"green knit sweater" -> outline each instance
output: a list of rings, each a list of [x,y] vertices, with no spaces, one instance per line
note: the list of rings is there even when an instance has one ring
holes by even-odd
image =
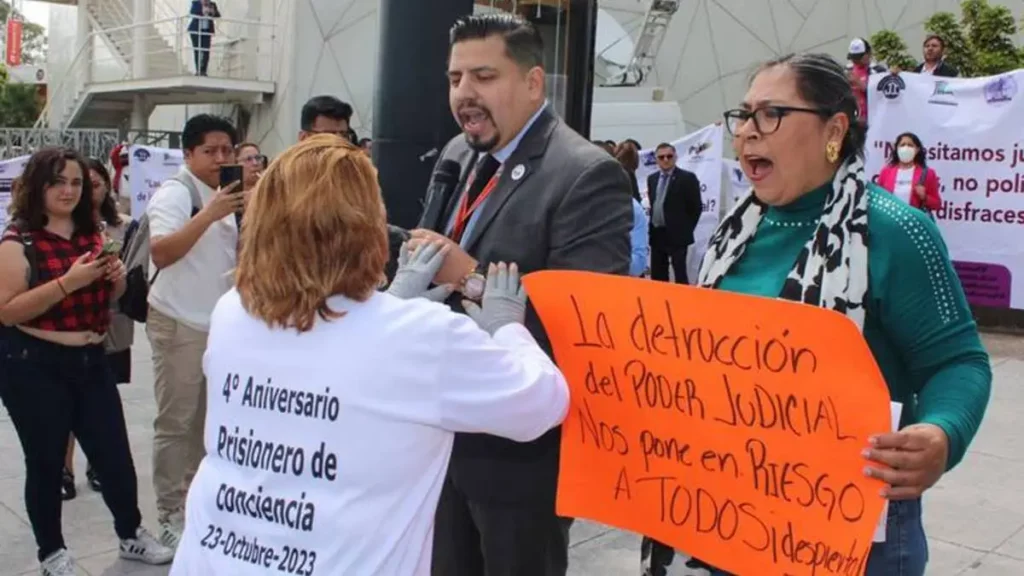
[[[989,357],[982,344],[960,282],[949,259],[946,247],[935,224],[921,211],[900,201],[872,183],[869,187],[868,236],[869,284],[863,335],[887,383],[893,400],[904,404],[901,426],[922,422],[940,426],[949,438],[948,470],[957,464],[963,457],[980,424],[989,399],[992,379]],[[820,217],[831,182],[783,207],[769,207],[745,253],[719,285],[723,290],[776,298],[800,251],[810,237]]]

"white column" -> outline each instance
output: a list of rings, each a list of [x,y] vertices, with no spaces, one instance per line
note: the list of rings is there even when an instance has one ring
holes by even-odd
[[[79,0],[78,3],[76,39],[77,38],[77,47],[82,48],[83,44],[89,43],[83,50],[82,60],[78,65],[82,67],[82,77],[85,83],[91,82],[91,77],[93,61],[92,56],[92,39],[91,34],[92,30],[88,12],[89,3],[95,0]]]
[[[148,56],[147,39],[149,27],[140,25],[153,21],[153,9],[152,0],[133,0],[133,22],[135,26],[132,30],[132,78],[137,79],[143,79],[148,77]]]
[[[129,128],[133,131],[148,131],[148,107],[144,95],[140,94],[133,94],[133,105],[131,114]]]

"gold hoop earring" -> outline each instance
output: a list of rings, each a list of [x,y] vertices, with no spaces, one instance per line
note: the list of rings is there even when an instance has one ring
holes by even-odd
[[[830,141],[826,146],[826,157],[829,163],[835,163],[838,161],[840,148],[838,144],[834,141]]]

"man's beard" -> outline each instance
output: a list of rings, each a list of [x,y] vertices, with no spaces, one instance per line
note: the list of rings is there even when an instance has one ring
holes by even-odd
[[[468,109],[476,110],[481,116],[480,123],[489,123],[496,128],[494,135],[490,138],[485,139],[481,136],[472,136],[464,129],[465,123],[464,118],[459,118],[460,122],[466,140],[471,149],[479,153],[492,151],[500,140],[500,133],[488,109],[473,102],[460,107],[460,117],[463,109]]]
[[[479,153],[488,152],[492,151],[499,141],[501,136],[497,134],[486,140],[476,136],[472,136],[464,133],[465,138],[470,148]]]

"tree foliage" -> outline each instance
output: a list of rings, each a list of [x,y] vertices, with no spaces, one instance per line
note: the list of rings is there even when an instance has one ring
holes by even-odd
[[[43,103],[37,85],[31,84],[12,83],[8,81],[8,74],[6,68],[0,66],[0,120],[0,127],[7,128],[25,128],[32,127],[41,112]]]
[[[873,55],[878,62],[884,62],[891,68],[897,68],[905,70],[912,69],[916,64],[916,60],[909,55],[907,47],[904,41],[896,32],[889,30],[882,30],[869,37]]]

